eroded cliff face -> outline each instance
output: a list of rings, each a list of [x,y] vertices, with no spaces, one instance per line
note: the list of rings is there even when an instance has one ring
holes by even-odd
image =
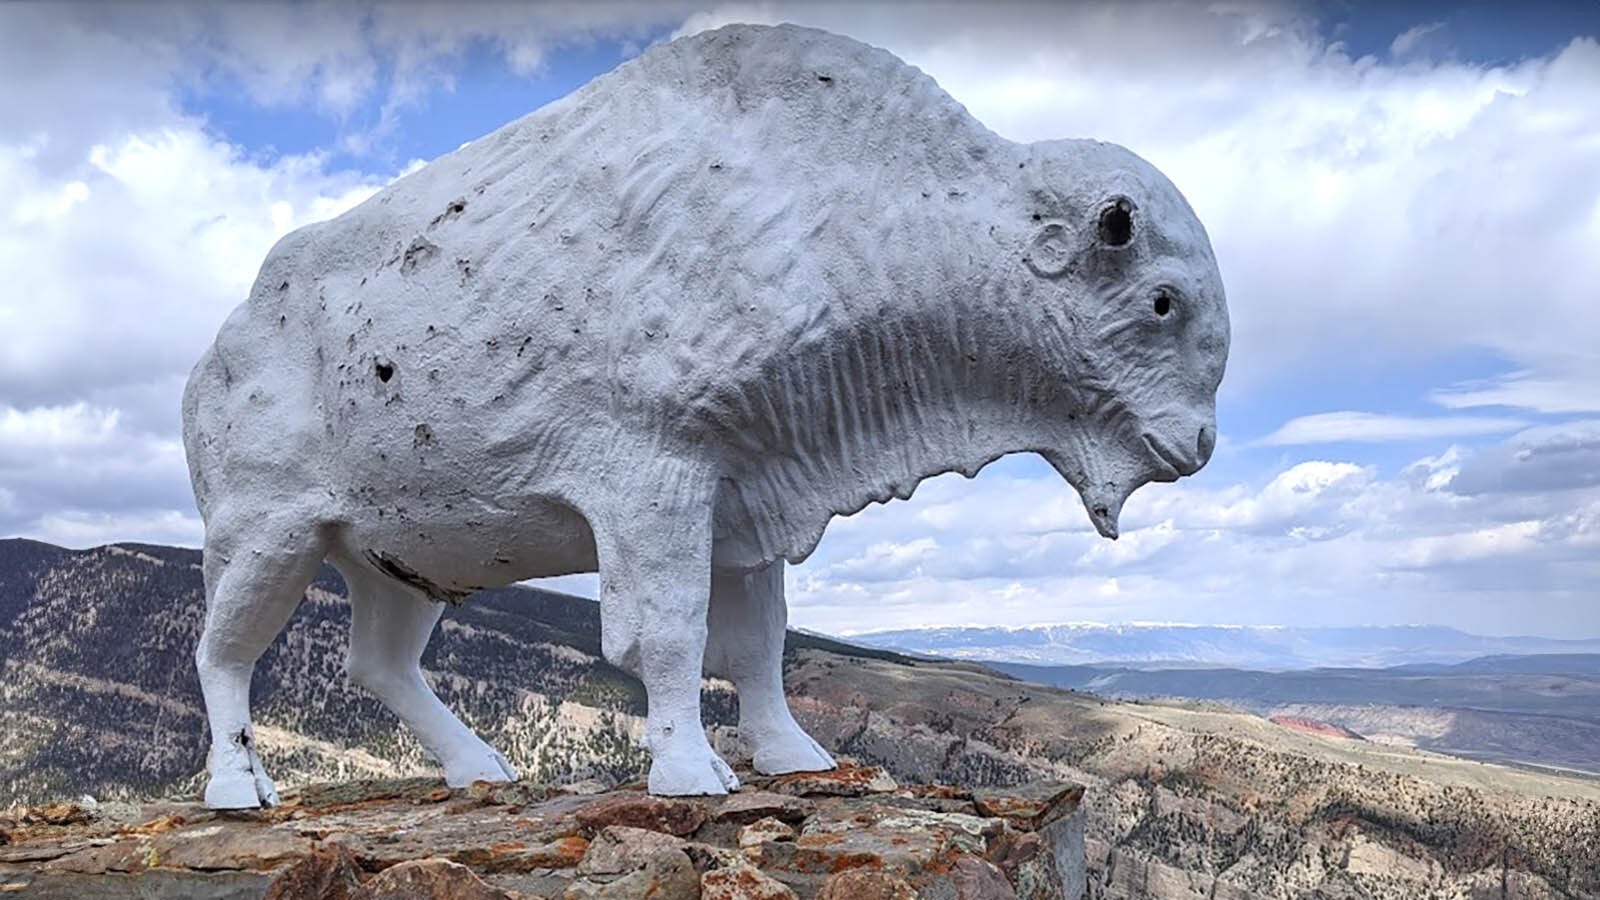
[[[766,778],[741,772],[750,787],[731,797],[653,798],[636,785],[592,794],[594,786],[489,785],[451,791],[434,779],[359,782],[303,788],[271,811],[220,814],[188,802],[102,810],[67,804],[21,810],[0,826],[0,889],[35,897],[261,897],[304,900],[579,898],[809,898],[855,900],[920,896],[1052,900],[1082,896],[1081,786],[1052,783],[1011,791],[972,791],[945,785],[900,785],[880,769],[847,766],[838,771]]]
[[[1298,732],[1220,706],[1123,703],[1011,681],[973,664],[925,663],[791,633],[787,677],[795,715],[829,749],[881,767],[904,785],[943,782],[968,791],[1040,781],[1083,783],[1089,897],[1099,898],[1600,896],[1600,782],[1470,762],[1436,754]],[[201,611],[197,552],[149,547],[66,551],[28,542],[0,541],[0,806],[93,796],[129,800],[192,793],[204,764],[205,737],[191,659]],[[643,707],[637,684],[598,659],[598,609],[587,601],[516,590],[483,595],[448,613],[424,663],[444,698],[537,784],[595,780],[608,789],[639,776],[645,758],[632,744]],[[417,746],[375,702],[343,683],[342,662],[348,611],[336,578],[319,582],[256,676],[263,753],[286,787],[338,780],[435,774]],[[739,760],[734,701],[724,685],[708,681],[705,694],[718,750]]]
[[[1478,897],[1600,897],[1600,782],[1531,772],[1361,741],[1310,734],[1212,704],[1118,703],[999,678],[973,664],[893,663],[805,651],[795,654],[787,680],[798,719],[823,743],[909,778],[1010,785],[1036,778],[1073,780],[1086,785],[1087,897],[1108,900],[1282,897],[1439,898]]]

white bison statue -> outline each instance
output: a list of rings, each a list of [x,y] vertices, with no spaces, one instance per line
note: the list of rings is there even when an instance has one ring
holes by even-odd
[[[700,726],[702,666],[729,676],[739,691],[740,729],[760,773],[830,769],[834,761],[794,721],[783,697],[784,563],[806,559],[831,519],[912,491],[923,479],[1027,450],[1044,456],[1080,494],[1098,532],[1114,539],[1121,505],[1133,489],[1198,471],[1215,445],[1214,404],[1230,341],[1223,287],[1205,231],[1177,189],[1151,165],[1119,146],[1084,139],[1015,144],[988,131],[923,73],[881,50],[815,29],[734,25],[661,45],[571,95],[408,174],[339,218],[292,232],[270,251],[250,292],[193,370],[183,401],[184,442],[205,533],[206,624],[196,655],[212,736],[206,804],[245,809],[277,800],[255,746],[247,699],[254,663],[287,621],[324,559],[344,575],[353,609],[347,674],[392,709],[442,765],[449,785],[516,779],[514,768],[452,715],[425,684],[418,662],[446,600],[532,577],[599,571],[604,656],[642,678],[648,697],[649,790],[662,794],[718,794],[738,785]]]

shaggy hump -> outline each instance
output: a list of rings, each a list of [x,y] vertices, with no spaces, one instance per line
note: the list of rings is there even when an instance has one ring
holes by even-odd
[[[789,25],[771,27],[735,25],[695,35],[648,53],[617,71],[619,83],[648,83],[656,93],[729,122],[749,118],[754,126],[738,137],[776,152],[821,159],[829,164],[878,167],[888,162],[929,170],[937,177],[960,177],[1000,140],[923,72],[881,49],[826,32]]]

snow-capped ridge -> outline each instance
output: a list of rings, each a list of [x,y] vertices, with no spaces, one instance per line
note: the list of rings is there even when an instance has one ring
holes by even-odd
[[[1326,667],[1380,667],[1424,663],[1454,663],[1494,654],[1519,654],[1600,652],[1600,639],[1566,640],[1527,636],[1482,636],[1441,625],[1407,624],[1324,627],[1133,621],[1120,623],[1071,622],[1015,626],[933,626],[852,634],[851,641],[886,649],[982,661],[1069,665],[1117,663],[1150,666],[1211,666],[1274,669]]]

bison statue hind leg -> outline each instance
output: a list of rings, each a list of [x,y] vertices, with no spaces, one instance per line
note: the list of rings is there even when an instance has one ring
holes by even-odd
[[[235,529],[214,521],[208,522],[203,560],[207,605],[205,627],[196,651],[196,664],[212,735],[205,803],[210,808],[241,809],[275,804],[279,798],[258,753],[249,707],[250,683],[256,661],[287,623],[315,574],[325,552],[322,535],[298,521],[293,524],[252,521]]]
[[[352,618],[348,677],[380,700],[416,733],[422,745],[443,764],[447,783],[458,788],[479,780],[502,782],[518,778],[510,764],[472,732],[435,696],[421,676],[420,658],[443,606],[336,551],[326,531],[305,525],[301,518],[233,527],[226,521],[208,520],[204,557],[207,603],[205,627],[195,656],[212,735],[205,803],[215,809],[244,809],[277,804],[279,798],[258,752],[249,707],[249,686],[256,661],[287,623],[328,551],[350,587]]]
[[[786,702],[783,687],[782,659],[787,618],[784,591],[784,564],[780,561],[754,571],[714,570],[711,583],[706,670],[733,680],[739,695],[739,733],[750,746],[755,770],[770,775],[802,771],[822,771],[835,767],[834,759],[796,723]]]
[[[518,774],[506,759],[475,734],[450,711],[425,682],[419,662],[445,606],[414,588],[398,583],[361,562],[336,554],[333,560],[348,585],[352,614],[347,673],[350,680],[376,697],[411,729],[425,749],[442,764],[447,785],[461,788],[479,780],[494,782],[515,781]]]

